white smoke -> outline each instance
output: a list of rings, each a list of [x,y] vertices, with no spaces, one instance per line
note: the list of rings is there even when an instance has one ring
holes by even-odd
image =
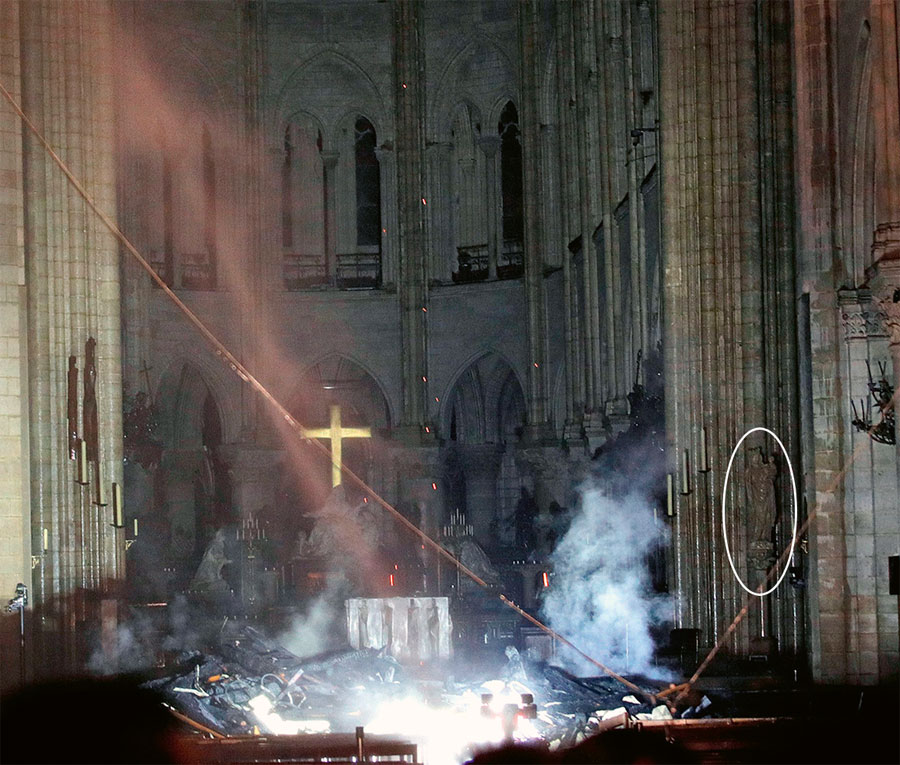
[[[301,658],[305,658],[334,649],[345,647],[347,641],[345,617],[340,605],[342,601],[342,588],[330,586],[310,603],[305,613],[296,615],[292,619],[290,628],[279,636],[278,641],[287,650]]]
[[[650,627],[662,619],[664,611],[664,596],[653,593],[647,562],[648,553],[659,543],[662,531],[646,501],[635,494],[615,499],[606,496],[594,486],[582,488],[581,506],[568,531],[557,545],[551,557],[554,569],[553,581],[544,598],[542,611],[551,626],[588,654],[619,673],[660,675],[659,668],[653,666],[654,646]],[[598,674],[598,668],[564,648],[558,660],[577,674]]]

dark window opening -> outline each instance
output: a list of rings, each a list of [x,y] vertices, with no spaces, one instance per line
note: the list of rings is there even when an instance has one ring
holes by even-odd
[[[524,239],[522,160],[522,152],[517,111],[515,106],[510,100],[501,113],[498,129],[501,139],[501,178],[502,200],[502,229],[504,242],[521,244]]]
[[[371,123],[363,117],[358,117],[355,124],[355,165],[356,187],[357,237],[357,247],[379,247],[381,240],[380,191],[380,172],[379,163],[376,153],[376,132]]]

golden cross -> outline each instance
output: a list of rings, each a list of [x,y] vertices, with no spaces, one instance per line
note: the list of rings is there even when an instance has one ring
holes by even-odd
[[[341,424],[340,405],[330,405],[330,424],[329,428],[305,429],[303,434],[308,438],[317,438],[330,439],[332,459],[332,484],[334,488],[341,484],[342,445],[342,438],[371,438],[371,429],[367,427],[347,428],[342,428]]]

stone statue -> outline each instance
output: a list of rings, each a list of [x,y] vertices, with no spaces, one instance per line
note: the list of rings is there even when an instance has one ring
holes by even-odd
[[[482,548],[472,537],[464,536],[445,540],[444,545],[461,563],[489,585],[499,585],[501,580],[499,574]],[[466,589],[475,589],[475,584],[466,577],[461,577],[461,584]]]
[[[85,343],[85,362],[83,408],[82,412],[83,420],[83,435],[86,445],[87,459],[92,462],[97,462],[99,457],[98,428],[98,415],[96,395],[96,382],[97,374],[95,353],[96,345],[96,340],[91,336]]]
[[[228,591],[228,585],[222,574],[224,567],[232,562],[226,557],[225,548],[225,530],[220,528],[207,548],[191,583],[191,589],[196,591],[213,594],[221,594]]]
[[[334,488],[322,507],[310,515],[316,519],[308,534],[300,530],[294,550],[293,559],[310,561],[328,573],[329,586],[348,594],[367,590],[378,575],[378,530],[366,504],[362,503],[354,508],[348,502],[343,485],[339,485]]]
[[[774,481],[777,473],[777,467],[774,461],[765,461],[761,447],[752,449],[750,456],[750,463],[746,471],[746,487],[748,503],[747,523],[748,555],[753,569],[764,570],[773,554],[772,529],[778,519],[778,511]]]

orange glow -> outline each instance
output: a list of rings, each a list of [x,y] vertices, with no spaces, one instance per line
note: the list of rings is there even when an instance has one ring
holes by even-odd
[[[542,575],[543,585],[545,588],[549,587],[549,577],[547,572],[543,572]]]
[[[437,486],[435,482],[433,482],[432,485],[433,490],[437,490]]]
[[[394,587],[395,585],[394,575],[392,572],[389,576],[390,587]]]

